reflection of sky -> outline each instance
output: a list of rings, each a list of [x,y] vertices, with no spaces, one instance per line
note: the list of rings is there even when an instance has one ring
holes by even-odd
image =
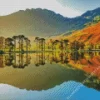
[[[68,100],[68,99],[66,98],[75,90],[76,86],[77,88],[82,84],[78,83],[72,81],[70,82],[66,82],[60,85],[48,90],[38,91],[28,91],[24,89],[24,90],[19,89],[8,85],[2,84],[0,86],[0,100]],[[97,91],[93,89],[90,89],[84,86],[82,86],[69,100],[95,100],[100,100],[100,92]]]

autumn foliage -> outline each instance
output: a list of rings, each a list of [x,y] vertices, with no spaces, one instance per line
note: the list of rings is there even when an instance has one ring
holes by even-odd
[[[77,31],[66,37],[67,38],[71,41],[71,42],[76,40],[80,42],[84,42],[86,44],[100,44],[100,22],[96,24],[88,27],[82,30]]]

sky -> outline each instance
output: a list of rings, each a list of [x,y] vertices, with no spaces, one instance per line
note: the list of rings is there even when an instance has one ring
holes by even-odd
[[[20,10],[24,10],[28,8],[30,9],[33,8],[37,8],[48,9],[60,14],[66,17],[74,17],[79,16],[88,10],[90,10],[100,7],[100,0],[0,0],[0,16],[4,15],[8,15],[9,14]]]

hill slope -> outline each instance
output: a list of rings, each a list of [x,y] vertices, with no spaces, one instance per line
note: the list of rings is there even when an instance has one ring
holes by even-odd
[[[71,42],[75,40],[80,41],[78,42],[82,42],[86,44],[100,44],[100,22],[94,25],[92,25],[88,27],[83,29],[84,30],[77,31],[67,37],[67,39],[71,40],[69,41]]]
[[[62,16],[59,14],[57,14],[52,11],[44,9],[39,9],[39,8],[37,9],[28,9],[24,11],[22,10],[15,13],[11,14],[7,16],[1,16],[0,19],[0,35],[7,36],[7,35],[10,36],[15,35],[22,34],[30,36],[49,36],[58,35],[62,33],[65,33],[66,31],[67,35],[70,31],[77,30],[81,29],[85,27],[85,23],[86,24],[90,22],[94,20],[93,19],[97,16],[100,16],[100,8],[96,9],[92,11],[89,11],[84,14],[81,16],[74,18],[66,18]]]

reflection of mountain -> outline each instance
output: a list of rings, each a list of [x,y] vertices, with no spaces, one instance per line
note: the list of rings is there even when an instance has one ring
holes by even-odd
[[[58,99],[62,100],[66,100],[69,96],[69,100],[75,100],[76,97],[79,100],[84,100],[84,96],[85,98],[85,100],[100,100],[100,92],[93,89],[88,88],[83,85],[80,83],[72,81],[68,81],[70,82],[65,82],[60,85],[58,85],[53,88],[47,90],[41,91],[35,91],[37,90],[32,91],[28,91],[24,89],[15,88],[15,87],[9,85],[3,84],[0,85],[0,90],[2,91],[0,91],[2,95],[1,96],[3,100],[6,100],[4,99],[9,100],[19,100],[19,97],[22,100],[60,100]],[[70,97],[70,96],[74,91],[75,93],[76,94],[72,94],[74,95]],[[79,90],[77,91],[75,92],[75,90]],[[22,95],[23,94],[25,95]],[[7,99],[6,98],[7,96]]]
[[[92,52],[88,53],[84,53],[84,56],[80,54],[78,55],[76,56],[78,57],[74,56],[77,54],[72,55],[71,56],[69,62],[70,65],[74,67],[82,70],[85,71],[85,72],[90,74],[93,73],[93,75],[98,76],[96,77],[100,78],[100,67],[99,69],[100,65],[100,53],[98,52]]]
[[[76,81],[81,82],[86,78],[85,73],[79,70],[77,70],[70,68],[64,68],[59,65],[55,64],[47,64],[42,67],[33,67],[33,63],[31,66],[26,68],[22,70],[18,69],[14,69],[10,67],[8,68],[7,66],[6,68],[2,70],[0,77],[0,83],[4,83],[9,84],[13,86],[18,87],[22,89],[24,89],[24,88],[28,90],[46,90],[55,86],[56,85],[58,85],[66,81],[72,80]]]
[[[81,62],[82,59],[85,59],[82,53],[82,55],[81,55],[77,53],[77,58],[75,54],[71,54],[69,57],[69,54],[66,54],[66,56],[62,57],[61,54],[49,53],[49,55],[47,54],[37,53],[39,54],[32,54],[31,57],[32,61],[30,65],[27,65],[29,66],[23,69],[18,68],[16,69],[15,69],[11,67],[5,67],[0,73],[0,83],[4,83],[12,85],[16,87],[18,87],[22,89],[24,88],[28,90],[46,90],[50,88],[55,87],[55,86],[64,83],[62,82],[73,80],[78,82],[82,82],[87,78],[88,74],[83,71],[79,69],[77,65],[81,65],[83,66]],[[94,88],[99,90],[99,86],[100,87],[98,83],[100,82],[98,78],[94,76],[90,77],[85,83],[86,86]],[[20,56],[17,54],[16,53],[17,57],[16,59],[21,59],[19,60],[21,61],[17,60],[17,62],[14,61],[14,63],[19,64],[23,64],[22,58],[20,58],[20,57],[24,57],[21,55]],[[36,67],[37,62],[39,65],[43,65],[44,66]],[[6,60],[8,60],[7,62],[9,62],[9,56],[8,55]],[[43,64],[44,62],[46,63],[45,65]],[[34,63],[34,59],[35,61],[35,66]],[[50,63],[49,65],[49,61],[50,59]],[[67,62],[65,60],[66,58]],[[25,57],[23,58],[24,59]],[[71,59],[73,60],[70,60]]]
[[[92,11],[89,11],[85,13],[81,16],[74,18],[66,18],[60,15],[48,10],[44,9],[45,10],[39,9],[32,9],[30,10],[28,9],[24,11],[20,11],[7,16],[1,16],[0,19],[0,35],[15,35],[15,34],[17,35],[23,33],[24,35],[39,36],[48,36],[55,35],[66,32],[67,30],[67,34],[70,30],[71,31],[80,29],[84,27],[86,23],[91,22],[96,16],[100,15],[100,8],[96,9]]]
[[[100,57],[98,56],[99,52],[97,53],[86,53],[82,54],[77,52],[69,54],[67,53],[56,53],[58,52],[45,53],[41,52],[43,53],[29,54],[29,55],[25,54],[8,54],[0,56],[1,61],[4,61],[5,58],[5,64],[3,63],[4,66],[12,66],[15,68],[10,67],[6,67],[1,70],[0,71],[0,83],[4,83],[9,84],[22,89],[25,88],[28,90],[46,90],[55,86],[64,83],[62,82],[73,80],[79,82],[83,82],[91,72],[97,68],[100,64]],[[95,76],[91,76],[91,78],[87,79],[85,83],[86,86],[94,88],[98,90],[100,90],[100,81],[96,76],[100,76],[99,75],[99,73],[100,70],[97,71],[99,72],[94,75],[97,75]],[[30,64],[30,56],[32,61]],[[29,66],[25,68],[24,67],[26,66]],[[20,69],[20,68],[24,68],[24,69]],[[35,67],[38,66],[40,67]],[[13,69],[16,68],[18,69]],[[43,66],[40,66],[41,65]]]

